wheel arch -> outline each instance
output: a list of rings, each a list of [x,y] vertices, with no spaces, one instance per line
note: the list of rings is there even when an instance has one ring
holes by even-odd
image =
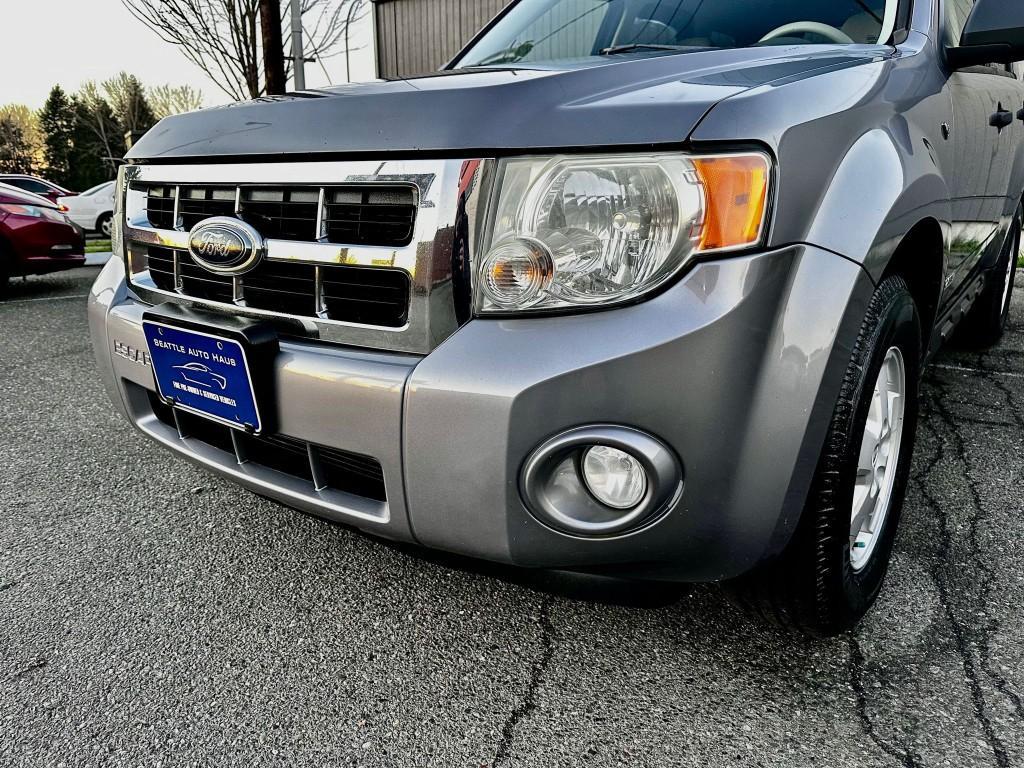
[[[945,243],[942,226],[935,218],[927,217],[913,225],[896,247],[882,274],[881,280],[894,275],[902,277],[907,284],[917,306],[921,324],[923,353],[927,354],[928,342],[931,338],[940,307],[945,269]]]

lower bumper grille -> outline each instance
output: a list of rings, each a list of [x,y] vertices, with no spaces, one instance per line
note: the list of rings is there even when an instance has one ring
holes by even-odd
[[[346,322],[387,327],[401,327],[407,322],[410,296],[410,279],[404,270],[373,267],[331,266],[265,261],[256,270],[237,279],[207,271],[195,263],[188,253],[160,247],[148,247],[148,266],[151,278],[158,288],[197,298],[229,304],[234,303],[255,308],[304,317],[318,317]],[[175,260],[179,281],[176,285]]]
[[[178,430],[186,437],[200,441],[220,450],[237,456],[240,461],[259,465],[313,483],[319,490],[330,489],[381,502],[387,501],[382,466],[371,457],[314,444],[283,435],[253,436],[238,432],[209,420],[181,411],[176,412],[152,393],[148,394],[155,416],[163,423]]]

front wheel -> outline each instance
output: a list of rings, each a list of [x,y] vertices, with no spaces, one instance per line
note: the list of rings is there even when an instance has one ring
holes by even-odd
[[[97,231],[101,233],[104,237],[109,238],[111,237],[112,229],[112,215],[108,213],[101,216],[97,224]]]
[[[818,636],[830,636],[852,628],[872,606],[880,591],[888,567],[909,476],[917,422],[921,350],[919,314],[904,279],[890,276],[879,285],[873,296],[847,368],[805,509],[791,542],[779,557],[724,587],[744,606],[778,624]]]
[[[4,297],[8,292],[10,279],[10,271],[9,262],[10,256],[5,251],[4,243],[0,241],[0,298]]]

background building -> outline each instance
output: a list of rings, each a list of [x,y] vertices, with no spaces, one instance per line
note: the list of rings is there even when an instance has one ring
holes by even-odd
[[[472,36],[512,0],[373,0],[377,69],[378,76],[384,78],[401,77],[435,71],[455,55]]]

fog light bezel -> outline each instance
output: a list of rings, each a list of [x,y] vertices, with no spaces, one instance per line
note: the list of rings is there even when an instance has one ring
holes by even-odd
[[[538,522],[560,533],[579,538],[602,538],[632,535],[658,522],[679,501],[683,488],[683,466],[675,452],[661,440],[636,428],[617,425],[593,425],[571,429],[547,440],[526,459],[520,473],[520,494],[527,509]],[[627,509],[617,509],[604,505],[593,496],[584,479],[580,463],[586,450],[597,445],[605,445],[628,453],[639,462],[647,476],[646,492],[638,504]]]

